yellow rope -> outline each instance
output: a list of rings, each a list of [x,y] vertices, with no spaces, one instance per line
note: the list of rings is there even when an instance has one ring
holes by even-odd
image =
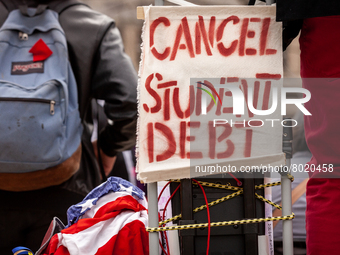
[[[255,185],[255,189],[262,189],[268,187],[276,186],[281,185],[281,182],[273,182],[275,183],[270,183],[258,185]]]
[[[210,183],[206,182],[198,181],[202,186],[209,187],[217,188],[221,189],[232,190],[241,190],[244,188],[238,187],[227,185],[218,184],[214,183]],[[178,179],[174,180],[170,180],[168,181],[175,182],[180,182],[180,180]],[[194,185],[198,185],[194,182],[193,183]]]
[[[207,182],[197,181],[203,186],[217,188],[221,189],[232,190],[241,190],[244,188],[227,185],[218,184],[214,183],[209,183]],[[258,185],[255,185],[255,189],[262,189],[268,187],[276,186],[281,185],[281,184],[280,180],[279,182],[270,183]],[[294,177],[292,175],[288,174],[288,178],[293,182],[294,181]],[[175,182],[180,182],[180,180],[178,179],[173,179],[175,180],[170,180],[168,181]],[[197,185],[195,184],[197,183],[193,182],[194,185]]]
[[[220,226],[232,225],[243,224],[256,223],[268,221],[287,220],[292,220],[295,216],[293,212],[291,215],[276,217],[265,218],[242,220],[230,221],[211,223],[211,227]],[[211,187],[230,190],[236,190],[238,191],[231,194],[211,202],[207,204],[210,208],[212,206],[228,200],[242,194],[243,192],[243,188],[226,185],[205,182],[199,181],[202,186]],[[202,224],[195,224],[178,226],[174,226],[153,228],[145,228],[149,232],[155,232],[171,230],[189,229],[207,227],[208,223]],[[282,207],[271,201],[256,193],[255,194],[256,198],[273,206],[282,211]],[[254,189],[260,189],[268,187],[280,185],[282,182],[275,182],[273,183],[264,184],[260,185],[256,185]],[[169,219],[159,222],[160,226],[179,219],[183,216],[180,214]],[[207,205],[203,205],[198,207],[193,210],[194,213],[201,211],[207,208]],[[294,176],[287,174],[288,178],[292,181],[294,181]],[[169,180],[172,182],[181,182],[177,179],[175,180]]]
[[[182,217],[180,213],[179,215],[177,215],[173,217],[163,221],[159,222],[159,226],[163,225],[176,220],[181,219],[181,218]]]
[[[209,203],[208,204],[209,208],[210,207],[212,206],[220,203],[235,197],[242,194],[243,192],[243,190],[239,190],[241,191],[236,192],[221,198]],[[199,212],[197,211],[201,211],[207,208],[207,206],[205,205],[203,205],[199,207],[194,209],[194,213]]]
[[[243,193],[243,190],[241,190],[236,192],[221,198],[216,200],[209,203],[208,204],[209,208],[210,207],[212,206],[228,200],[237,196]],[[177,215],[172,218],[165,220],[161,222],[159,222],[159,225],[162,225],[167,223],[181,218],[181,214],[179,215]],[[194,213],[201,211],[207,208],[207,206],[205,205],[201,205],[203,206],[198,207],[193,210]]]
[[[211,223],[210,226],[213,227],[242,224],[257,223],[269,221],[286,220],[290,220],[294,218],[295,214],[293,213],[290,215],[278,217],[261,218],[255,219],[249,219],[241,220],[227,221]],[[160,227],[156,228],[146,228],[146,231],[151,232],[156,232],[172,230],[182,230],[187,229],[204,228],[208,227],[208,223],[203,223],[201,224],[193,224],[177,226]]]
[[[258,199],[271,205],[275,207],[280,210],[282,210],[282,207],[279,205],[278,205],[275,203],[267,199],[262,196],[257,194],[256,192],[255,195]]]

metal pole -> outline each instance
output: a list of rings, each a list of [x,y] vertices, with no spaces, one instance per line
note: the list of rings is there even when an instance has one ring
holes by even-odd
[[[157,182],[153,183],[149,183],[147,186],[148,206],[148,223],[149,227],[158,227],[158,199]],[[159,255],[159,236],[158,232],[150,232],[149,235],[149,255]]]
[[[282,208],[282,214],[283,216],[290,215],[292,212],[292,199],[291,184],[291,180],[285,175],[281,177],[281,186]],[[292,220],[285,220],[282,222],[283,232],[283,255],[293,255],[293,224]],[[290,167],[290,159],[286,160],[288,168]]]
[[[153,183],[149,183],[147,186],[148,206],[148,223],[149,227],[158,227],[158,191],[157,182]],[[157,232],[150,232],[149,235],[149,255],[159,255],[159,233]],[[155,0],[155,5],[158,6],[156,5],[162,6],[163,4],[163,0]]]
[[[287,176],[285,171],[281,177],[281,188],[282,210],[282,216],[291,215],[292,211],[292,199],[291,180]],[[285,119],[284,122],[285,127],[283,127],[283,151],[286,156],[286,165],[289,175],[290,173],[291,160],[293,153],[292,142],[293,138],[292,127],[292,121],[288,119]],[[282,231],[283,238],[283,255],[293,255],[293,224],[292,220],[285,220],[282,222],[283,232]]]

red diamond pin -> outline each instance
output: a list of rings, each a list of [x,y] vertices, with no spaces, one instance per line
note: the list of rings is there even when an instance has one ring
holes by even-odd
[[[50,49],[42,39],[39,39],[35,44],[29,51],[29,52],[33,54],[33,60],[34,62],[38,61],[42,61],[48,59],[46,58],[50,57],[53,52]]]

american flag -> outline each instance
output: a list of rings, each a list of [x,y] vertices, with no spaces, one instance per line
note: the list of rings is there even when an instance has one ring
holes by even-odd
[[[104,254],[135,255],[145,255],[149,254],[148,241],[148,235],[145,229],[147,225],[147,204],[144,193],[141,190],[125,180],[115,177],[110,177],[107,181],[90,192],[83,201],[70,207],[67,212],[68,224],[62,231],[54,235],[51,239],[45,250],[38,254],[47,255],[80,255]]]

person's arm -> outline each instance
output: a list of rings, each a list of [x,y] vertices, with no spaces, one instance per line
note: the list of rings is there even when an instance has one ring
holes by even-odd
[[[97,53],[95,61],[95,68],[92,82],[93,94],[96,99],[101,99],[105,101],[104,106],[104,110],[106,117],[110,120],[100,134],[98,140],[101,151],[103,164],[107,171],[111,170],[115,159],[114,157],[117,153],[131,148],[135,145],[136,139],[137,105],[137,75],[130,58],[125,54],[121,37],[117,28],[112,24],[103,38]]]

